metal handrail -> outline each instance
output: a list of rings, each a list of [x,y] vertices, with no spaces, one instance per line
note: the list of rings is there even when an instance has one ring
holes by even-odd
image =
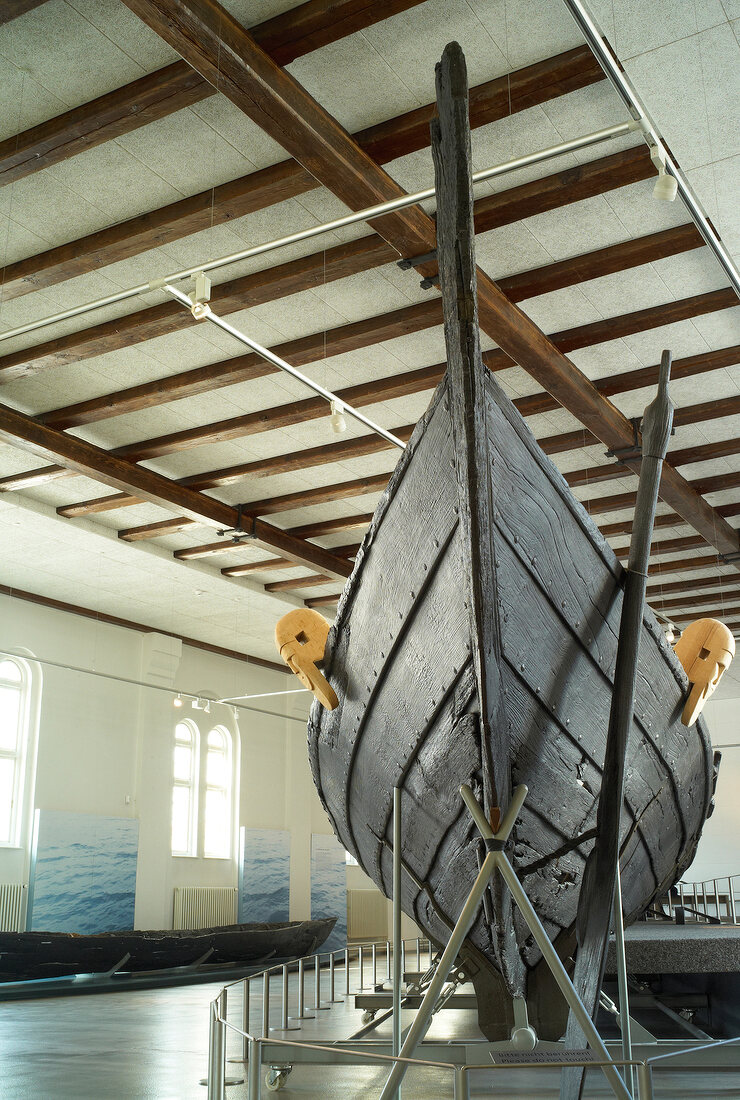
[[[738,905],[740,901],[740,873],[729,876],[719,876],[709,879],[692,882],[678,881],[663,897],[656,899],[655,906],[666,906],[670,918],[673,918],[677,909],[691,913],[698,918],[720,924],[737,924]]]

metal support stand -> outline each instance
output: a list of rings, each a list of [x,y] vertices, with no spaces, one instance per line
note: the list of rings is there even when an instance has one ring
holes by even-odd
[[[208,1075],[206,1079],[201,1079],[199,1084],[207,1086],[207,1100],[226,1100],[225,1087],[242,1084],[245,1078],[231,1077],[225,1077],[226,1052],[226,1028],[224,1022],[227,1017],[227,991],[224,987],[215,1001],[211,1002],[210,1015],[208,1065]]]
[[[290,1025],[288,1012],[289,1008],[289,973],[287,965],[282,965],[282,993],[281,1016],[281,1023],[279,1028],[274,1028],[271,1030],[286,1032],[284,1031],[300,1030],[300,1025]]]
[[[402,917],[401,900],[402,846],[401,787],[394,787],[393,798],[393,982],[392,986],[393,998],[393,1056],[399,1056],[401,1049],[401,989],[403,977]],[[393,1094],[393,1100],[401,1100],[400,1085]],[[417,939],[417,952],[420,943]]]
[[[298,1007],[296,1019],[300,1020],[305,1019],[314,1019],[313,1015],[305,1012],[305,960],[301,957],[298,964]]]
[[[329,1010],[330,1006],[321,1004],[321,980],[320,959],[318,955],[313,956],[314,968],[314,1011],[316,1012]]]
[[[608,1064],[602,1068],[617,1100],[633,1100],[628,1091],[586,1009],[578,996],[564,967],[503,850],[527,794],[524,784],[516,788],[498,832],[494,833],[471,789],[464,784],[460,793],[486,843],[486,857],[455,925],[421,1005],[400,1052],[402,1057],[411,1058],[427,1031],[438,999],[464,941],[475,919],[485,891],[492,876],[497,870],[501,873],[560,989],[583,1030],[591,1047],[598,1052],[600,1060]],[[381,1092],[379,1100],[393,1100],[406,1071],[406,1063],[396,1062]]]
[[[629,996],[627,976],[622,902],[621,873],[617,857],[613,908],[619,1001],[619,1022],[622,1044],[622,1056],[625,1061],[632,1061],[631,1023],[629,1011]],[[623,1070],[626,1085],[634,1097],[635,1090],[634,1067],[626,1065]]]
[[[335,952],[331,952],[329,960],[329,1003],[343,1003],[343,997],[336,997],[336,979],[335,968],[336,970]]]

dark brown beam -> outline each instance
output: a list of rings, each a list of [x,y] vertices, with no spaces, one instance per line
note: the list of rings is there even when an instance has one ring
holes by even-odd
[[[221,185],[8,266],[2,290],[6,299],[60,282],[245,215],[316,188],[319,183],[295,161],[289,160]],[[653,176],[654,172],[646,147],[639,146],[614,155],[481,200],[479,231]],[[588,48],[580,47],[471,89],[471,103],[476,104],[470,123],[477,127],[604,78]],[[357,133],[356,141],[382,164],[429,145],[429,122],[435,108],[433,103]],[[373,4],[377,18],[384,18],[381,4]],[[277,19],[290,17],[298,9],[293,9]]]
[[[135,492],[139,498],[172,510],[182,511],[188,519],[211,526],[229,528],[237,527],[238,514],[235,508],[172,482],[151,470],[133,466],[82,440],[37,423],[25,415],[0,404],[0,440],[47,459],[53,458],[79,473],[92,477],[123,492]],[[296,538],[279,529],[254,520],[254,542],[269,550],[274,550],[310,568],[318,568],[341,579],[349,575],[348,563],[315,545]]]
[[[728,624],[740,620],[740,607],[730,603],[728,607],[703,610],[699,613],[687,611],[688,612],[676,612],[672,617],[680,622],[691,621],[700,618],[712,618],[717,619]],[[733,599],[737,599],[739,594],[733,594]]]
[[[5,140],[0,143],[0,185],[7,185],[38,171],[200,101],[214,93],[214,89],[183,60],[168,66]]]
[[[12,137],[0,143],[0,185],[7,184],[162,118],[215,94],[219,80],[206,81],[184,61],[178,61]],[[374,3],[361,3],[356,0],[311,0],[305,4],[252,28],[250,33],[277,65],[284,65],[307,53],[407,8],[418,5],[423,0],[378,0]]]
[[[671,553],[678,553],[693,549],[706,548],[706,542],[700,534],[655,541],[651,544],[650,551],[651,557]],[[613,548],[615,553],[620,559],[627,559],[631,548],[627,545]]]
[[[288,559],[280,558],[274,558],[255,561],[221,569],[223,576],[238,577],[258,572],[265,572],[290,568],[295,568],[294,563]],[[330,548],[331,552],[339,557],[353,558],[359,549],[360,543],[355,542],[347,545]],[[187,561],[187,557],[183,558],[182,552],[175,552],[174,556]]]
[[[0,26],[10,22],[14,19],[42,5],[47,0],[0,0]]]
[[[289,578],[273,582],[266,583],[264,586],[266,592],[273,592],[321,586],[328,584],[336,584],[335,580],[329,577],[319,574],[315,574],[298,578]]]
[[[649,598],[660,601],[664,596],[677,592],[692,593],[698,590],[708,588],[724,587],[735,583],[734,575],[725,574],[706,578],[696,577],[688,580],[654,584],[648,587],[647,592]]]
[[[289,529],[289,533],[299,538],[310,539],[337,532],[367,528],[372,519],[372,513],[366,514],[342,516],[333,519],[306,524]],[[179,532],[196,525],[181,517],[180,519],[155,522],[119,531],[117,536],[125,541],[141,541]],[[225,549],[237,548],[231,544],[221,545]],[[208,544],[209,547],[216,544]]]
[[[602,514],[609,511],[615,511],[634,507],[636,495],[633,491],[599,498],[590,498],[581,502],[587,512],[595,514]],[[709,493],[732,489],[740,487],[740,472],[732,472],[706,478],[694,480],[688,483],[694,492],[702,496]],[[664,471],[670,470],[670,467],[664,467]],[[717,514],[722,515],[718,507]]]
[[[671,372],[671,382],[695,376],[740,363],[740,344],[675,360],[673,360]],[[659,365],[655,365],[613,375],[595,380],[594,385],[605,397],[657,385]],[[560,408],[558,404],[546,391],[516,399],[515,404],[523,416],[549,412]]]
[[[698,463],[740,453],[740,438],[736,437],[723,441],[690,447],[668,452],[667,460],[674,468],[682,465]],[[564,477],[571,487],[598,483],[632,475],[633,471],[618,462],[589,467],[565,473]],[[683,423],[704,422],[710,418],[734,415],[740,411],[740,396],[728,399],[727,411],[722,410],[723,402],[711,402],[678,410],[677,413],[686,413]],[[544,440],[539,443],[546,452],[550,453],[544,445],[548,441]],[[698,416],[693,410],[702,411]],[[558,440],[562,437],[550,437]]]
[[[284,673],[289,671],[286,665],[270,661],[166,630],[108,614],[99,610],[65,602],[0,583],[0,593],[6,596],[111,625],[147,634],[153,631],[179,640],[187,646],[250,664]]]
[[[632,530],[632,520],[623,520],[610,524],[600,526],[600,530],[607,539],[620,535],[630,534]],[[654,526],[658,528],[684,525],[685,521],[675,513],[671,512],[656,517]],[[740,515],[740,504],[717,506],[716,511],[725,518],[729,518]]]
[[[134,542],[167,535],[175,534],[197,525],[195,522],[184,517],[157,521],[130,529],[120,530],[117,536],[124,541]]]
[[[222,315],[250,306],[262,304],[392,262],[397,252],[375,234],[218,285],[213,299]],[[40,370],[103,354],[169,333],[183,326],[183,311],[177,303],[165,302],[0,358],[0,379],[7,381],[32,374]],[[274,371],[254,354],[176,375],[47,413],[45,421],[63,429],[161,403],[162,399],[178,399],[265,375]],[[689,225],[613,246],[582,257],[545,266],[502,281],[501,286],[515,300],[565,287],[609,271],[622,270],[702,245],[694,228]]]
[[[717,600],[718,596],[717,592],[708,592],[700,595],[685,595],[662,601],[655,600],[650,603],[652,607],[662,611],[700,606]],[[740,600],[740,589],[734,588],[727,590],[723,588],[720,594],[720,599],[734,602]],[[725,576],[720,579],[726,582],[729,578]]]
[[[329,594],[311,598],[304,600],[305,606],[312,608],[336,604],[340,598],[341,593]]]

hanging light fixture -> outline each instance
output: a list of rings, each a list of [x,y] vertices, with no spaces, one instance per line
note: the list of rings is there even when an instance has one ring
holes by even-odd
[[[673,202],[677,196],[678,184],[676,178],[667,172],[665,157],[657,145],[651,149],[650,156],[658,171],[658,177],[654,185],[653,194],[654,198],[664,201]]]
[[[347,426],[346,419],[344,415],[344,407],[341,402],[333,399],[330,403],[330,411],[331,409],[330,421],[332,429],[335,434],[340,434],[346,431]]]
[[[183,702],[182,698],[181,693],[178,693],[173,700],[173,706],[176,708],[180,708],[183,706]]]

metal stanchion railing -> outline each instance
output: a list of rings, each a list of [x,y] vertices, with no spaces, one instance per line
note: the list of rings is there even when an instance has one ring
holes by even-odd
[[[282,976],[281,999],[281,1020],[280,1031],[286,1031],[299,1030],[300,1026],[294,1026],[289,1023],[289,972],[287,964],[282,966],[281,970]]]
[[[329,1003],[341,1003],[344,999],[336,996],[336,978],[335,974],[336,962],[336,956],[337,952],[332,952],[329,957]]]
[[[260,1100],[261,1088],[261,1046],[257,1039],[249,1037],[248,1044],[249,1049],[248,1054],[249,1058],[248,1071],[248,1100]]]
[[[359,985],[357,989],[364,990],[364,950],[363,945],[359,945],[358,950]]]
[[[421,970],[421,939],[417,937],[416,942],[416,970],[418,974]]]
[[[732,924],[737,923],[734,889],[734,877],[728,877],[728,878],[730,913]]]
[[[220,1018],[219,1003],[218,999],[210,1004],[209,1048],[208,1059],[207,1096],[208,1100],[225,1100],[225,1041],[224,1026]]]
[[[262,1013],[262,1036],[266,1038],[269,1034],[270,1026],[270,981],[271,971],[268,969],[264,971],[263,978]]]
[[[390,942],[386,940],[385,949],[386,971],[386,981],[391,981],[391,961]]]
[[[347,946],[344,953],[345,957],[344,969],[345,975],[345,996],[349,998],[350,992],[350,954],[349,947]]]
[[[328,1010],[330,1006],[321,1004],[321,976],[320,959],[319,955],[313,955],[314,971],[314,1010],[317,1012],[321,1010]]]
[[[249,1049],[247,1036],[250,1030],[250,987],[249,978],[245,977],[242,981],[242,1032],[244,1033],[242,1037],[242,1060],[246,1062],[249,1055]]]
[[[305,961],[302,957],[299,961],[298,974],[298,1004],[297,1019],[314,1019],[313,1015],[306,1013],[305,1008]]]
[[[372,984],[373,991],[377,986],[377,947],[376,943],[372,943],[371,948],[371,962]]]

